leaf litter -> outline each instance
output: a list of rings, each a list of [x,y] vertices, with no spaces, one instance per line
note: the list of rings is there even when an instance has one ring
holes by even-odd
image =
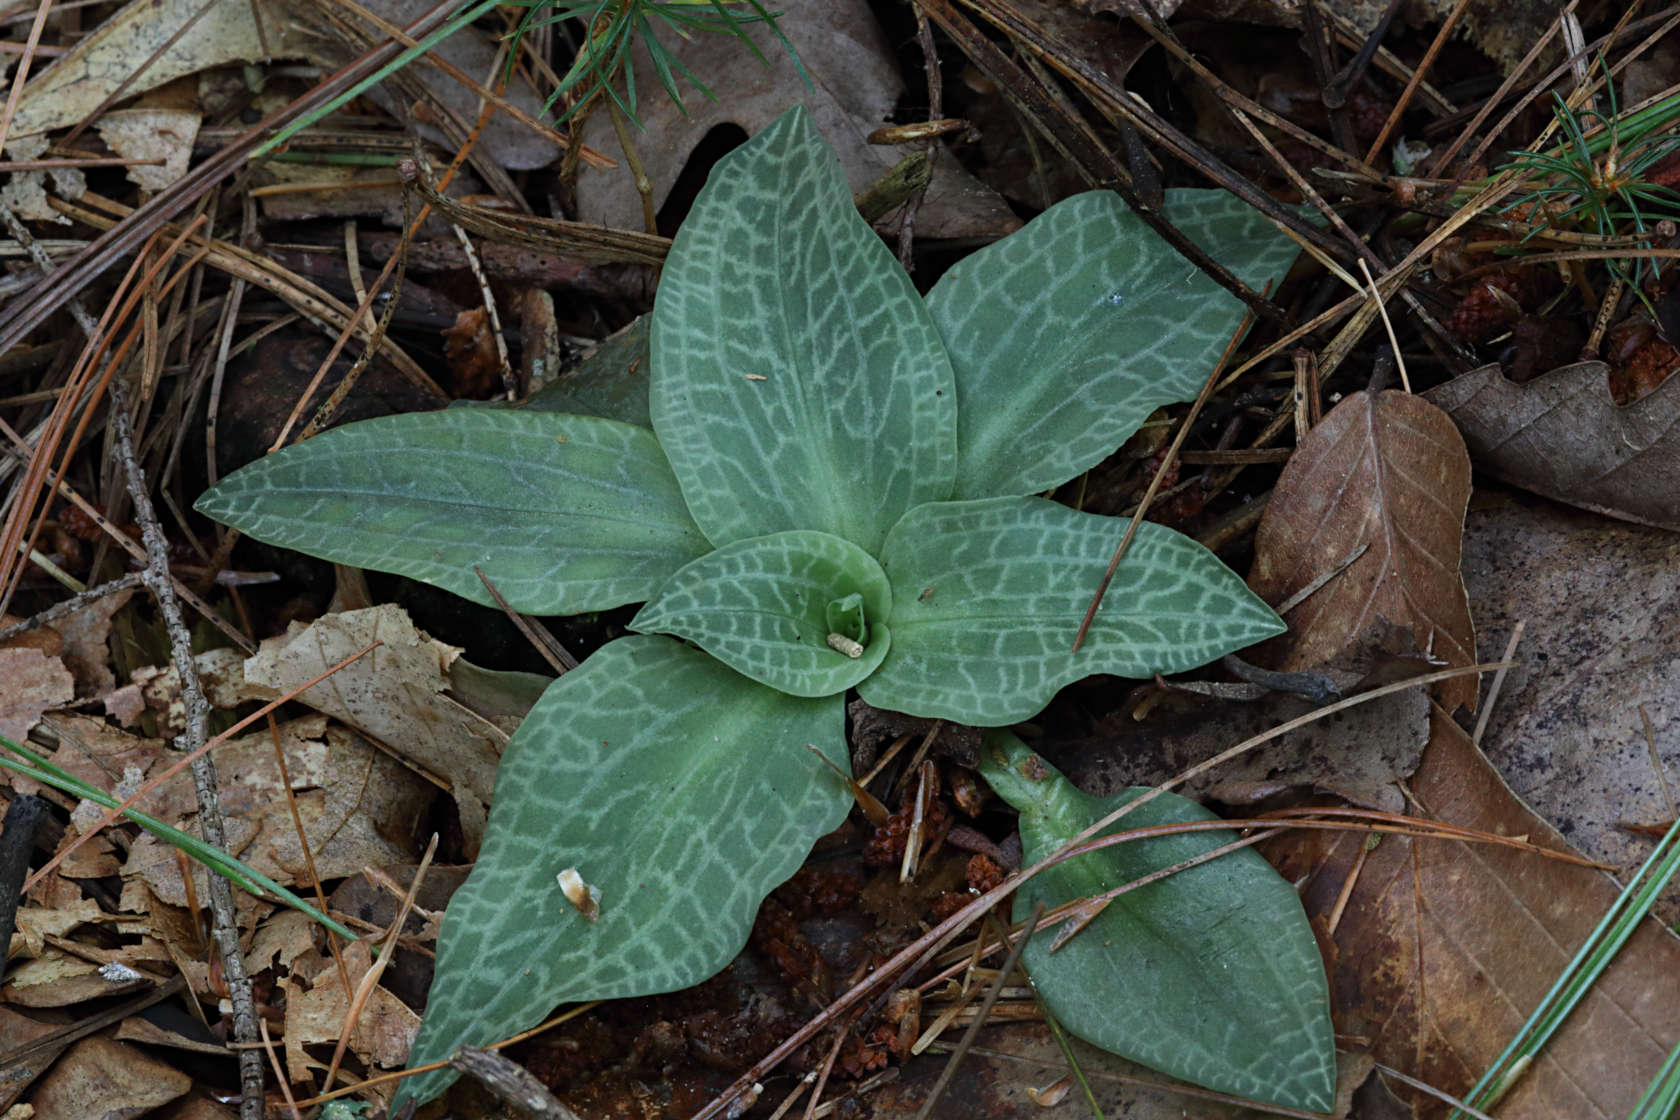
[[[1263,498],[1253,584],[1276,604],[1324,579],[1289,615],[1291,634],[1251,656],[1288,670],[1327,668],[1347,693],[1434,657],[1455,666],[1494,658],[1519,620],[1526,634],[1481,741],[1497,773],[1460,729],[1412,691],[1303,730],[1188,788],[1228,808],[1352,802],[1576,847],[1620,869],[1636,864],[1674,812],[1663,783],[1674,778],[1670,537],[1471,484],[1456,426],[1476,467],[1513,485],[1597,512],[1673,530],[1667,382],[1629,406],[1614,404],[1601,366],[1559,350],[1519,364],[1555,371],[1518,385],[1497,364],[1471,368],[1498,343],[1407,326],[1407,352],[1448,353],[1428,410],[1423,400],[1333,383],[1349,397],[1327,413],[1265,496],[1264,435],[1233,465],[1276,396],[1232,401],[1197,430],[1161,514],[1211,538],[1256,520],[1222,501]],[[386,644],[306,695],[280,720],[217,749],[231,849],[282,882],[336,881],[333,906],[377,931],[392,919],[430,825],[441,824],[461,860],[475,851],[500,746],[532,699],[532,677],[471,666],[495,620],[417,627],[394,605],[321,617],[306,573],[289,567],[279,594],[252,590],[257,655],[215,650],[200,665],[228,714],[284,694],[375,639]],[[1518,853],[1435,840],[1288,833],[1269,850],[1321,920],[1343,1048],[1342,1105],[1378,1060],[1458,1093],[1480,1074],[1615,891],[1604,875]],[[779,893],[725,984],[602,1010],[514,1053],[595,1107],[693,1110],[857,975],[992,881],[974,860],[1008,847],[1010,827],[995,802],[970,815],[949,791],[965,771],[924,728],[888,736],[903,754],[874,784],[888,803],[914,807],[915,783],[886,788],[931,753],[944,778],[925,814],[947,816],[915,882],[839,886],[876,831],[853,820],[818,849],[818,868]],[[117,828],[94,838],[33,889],[18,917],[0,1013],[0,1108],[24,1096],[40,1115],[156,1107],[231,1080],[178,1058],[185,1045],[216,1053],[226,1035],[138,1025],[55,1047],[15,1078],[7,1055],[50,1030],[44,1010],[79,1019],[104,1000],[183,976],[212,1025],[225,995],[199,920],[206,880],[152,837]],[[266,9],[222,5],[142,67],[195,7],[170,3],[119,6],[50,69],[36,64],[5,143],[10,160],[49,156],[43,131],[61,138],[133,74],[127,96],[158,90],[99,118],[78,144],[144,163],[122,170],[8,171],[7,199],[33,198],[26,220],[64,222],[47,197],[172,188],[189,152],[224,143],[242,108],[272,108],[302,88],[253,89],[237,66],[264,57],[329,60]],[[45,749],[81,778],[121,795],[165,762],[185,711],[147,600],[123,592],[0,650],[1,733]],[[1181,689],[1230,685],[1212,672],[1130,694],[1101,681],[1069,688],[1033,741],[1091,793],[1160,780],[1308,707],[1278,696],[1213,701]],[[1557,1040],[1507,1097],[1500,1115],[1622,1116],[1676,1036],[1674,937],[1650,921]],[[946,147],[917,235],[996,237],[1015,218],[958,172],[951,150],[1004,196],[1036,208],[1051,183],[1080,184],[1065,134],[1046,144],[1044,107],[1023,104],[941,39],[949,93],[989,112],[982,147]],[[240,913],[262,1002],[297,1092],[316,1082],[345,1023],[346,991],[372,963],[366,942],[333,950],[304,918],[244,896]],[[859,187],[903,154],[859,139],[889,114],[915,119],[919,69],[861,5],[836,7],[815,25],[796,4],[787,18]],[[660,199],[674,192],[701,139],[726,123],[750,132],[808,91],[774,49],[768,71],[701,35],[680,54],[720,97],[691,101],[692,121],[644,88],[641,152]],[[1066,1079],[1065,1055],[1029,1000],[1013,994],[986,1035],[935,1115],[1040,1115],[1032,1093]],[[425,989],[425,950],[460,870],[437,867],[400,952],[348,1037],[357,1072],[401,1066]],[[906,1117],[922,1106],[938,1066],[902,1058],[904,1019],[856,1021],[827,1097]],[[630,320],[653,277],[495,257],[519,294],[556,282],[594,302],[561,328],[591,340]],[[314,171],[260,198],[270,240],[343,246],[330,176]],[[1113,1080],[1144,1072],[1076,1042],[1079,1067],[1110,1114],[1182,1115],[1179,1092]],[[582,173],[583,211],[638,229],[641,203],[621,169]],[[482,142],[497,166],[542,170],[558,153],[498,112]],[[40,851],[65,851],[97,812],[22,778],[6,778],[0,797],[42,792],[58,809]],[[1429,282],[1466,331],[1511,309],[1443,271]],[[1471,19],[1471,34],[1509,68],[1548,24]],[[1100,503],[1135,500],[1155,462],[1110,462],[1093,474]],[[196,795],[177,778],[142,807],[190,823]],[[1508,297],[1530,319],[1551,293],[1511,266]],[[479,288],[434,252],[429,276],[474,308]],[[473,28],[455,60],[485,78],[496,40]],[[155,391],[164,347],[153,307],[141,380]],[[1097,3],[1088,38],[1122,43],[1116,6]],[[390,184],[339,214],[402,213]],[[1405,1111],[1427,1118],[1445,1110],[1389,1080]],[[152,435],[166,448],[189,410],[169,404]],[[65,592],[27,580],[19,602],[39,611]],[[592,147],[619,152],[604,112],[584,126]],[[937,984],[923,992],[922,1027],[953,1006]],[[1427,47],[1428,31],[1387,40],[1411,64]],[[1476,705],[1474,677],[1441,690],[1447,704]],[[49,373],[22,349],[29,390],[54,388]],[[195,86],[201,105],[181,112],[167,83]],[[440,371],[443,339],[406,337]],[[292,824],[286,784],[299,800],[308,859]],[[228,1115],[200,1094],[178,1115]],[[213,314],[188,329],[214,354]],[[377,112],[407,116],[402,97],[380,93]],[[1197,1115],[1237,1115],[1236,1106],[1199,1101]],[[1354,1115],[1377,1117],[1373,1079]],[[595,1047],[591,1061],[559,1059],[567,1045]],[[618,369],[633,376],[646,357],[631,347]],[[1101,141],[1121,151],[1124,137],[1097,119]],[[105,964],[137,969],[140,981],[107,978]],[[1207,52],[1241,74],[1228,42]],[[1404,79],[1373,79],[1391,104]],[[531,206],[491,176],[504,205]],[[365,222],[350,244],[381,245]],[[1194,128],[1215,135],[1207,101]],[[1680,917],[1671,888],[1658,914]],[[1076,1088],[1059,1108],[1085,1108]]]

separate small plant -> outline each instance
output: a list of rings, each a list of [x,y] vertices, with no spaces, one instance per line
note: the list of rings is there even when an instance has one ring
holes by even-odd
[[[741,40],[764,65],[769,63],[743,26],[754,22],[766,23],[809,82],[793,48],[768,10],[757,0],[732,3],[721,0],[521,0],[528,9],[514,33],[516,42],[535,28],[576,18],[586,30],[574,62],[544,105],[550,111],[558,101],[570,100],[570,107],[558,118],[564,122],[601,94],[610,97],[630,120],[637,122],[633,46],[639,42],[647,51],[658,81],[675,104],[684,104],[676,79],[679,74],[706,98],[716,101],[710,90],[678,59],[656,34],[655,22],[684,39],[695,33],[729,34]],[[622,72],[625,92],[621,98],[616,86]]]
[[[1502,208],[1502,212],[1521,210],[1531,213],[1537,232],[1552,227],[1589,232],[1604,238],[1648,234],[1656,220],[1680,218],[1680,192],[1646,176],[1680,149],[1680,138],[1669,132],[1680,99],[1670,99],[1623,119],[1603,56],[1599,64],[1606,69],[1609,115],[1591,109],[1576,111],[1554,91],[1554,111],[1564,142],[1546,152],[1525,152],[1500,170],[1538,179],[1540,183]],[[1650,304],[1641,286],[1647,272],[1656,273],[1655,261],[1635,260],[1632,268],[1612,257],[1605,262],[1611,273],[1632,287],[1637,297]]]
[[[658,289],[650,336],[652,429],[586,416],[464,408],[371,421],[331,431],[244,468],[201,498],[197,508],[258,538],[340,562],[410,575],[488,605],[478,567],[519,611],[569,614],[646,600],[630,629],[549,687],[506,747],[481,856],[446,911],[427,1011],[410,1059],[418,1065],[531,1027],[562,1002],[685,989],[722,969],[744,945],[760,902],[849,811],[850,788],[806,748],[849,773],[844,724],[849,689],[877,707],[995,728],[1033,717],[1063,685],[1098,672],[1138,678],[1195,667],[1283,629],[1276,615],[1206,549],[1163,526],[1144,523],[1078,655],[1072,637],[1125,520],[1077,512],[1039,497],[1108,457],[1158,405],[1192,398],[1244,311],[1106,192],[1073,197],[957,265],[923,298],[855,209],[841,168],[802,110],[794,110],[718,164],[676,237]],[[1131,892],[1111,908],[1151,938],[1086,933],[1056,959],[1086,963],[1034,972],[1056,1013],[1100,1044],[1210,1087],[1328,1111],[1335,1069],[1323,971],[1300,903],[1273,871],[1252,864]],[[1241,202],[1219,191],[1169,192],[1166,215],[1253,286],[1280,275],[1295,249]],[[1046,837],[1073,826],[1065,783],[1026,788],[1004,753],[987,773],[1023,814],[1048,812]],[[1097,853],[1069,863],[1108,885],[1126,868],[1171,864],[1182,848],[1152,840],[1119,863]],[[431,1098],[454,1077],[442,1071],[406,1081],[403,1097]]]
[[[518,0],[478,0],[350,89],[278,131],[254,153],[259,157],[274,151],[300,132],[343,106],[451,36],[503,6],[519,6],[527,9],[513,33],[514,45],[533,28],[569,19],[581,19],[587,31],[572,66],[544,103],[545,112],[570,95],[572,103],[559,119],[564,123],[604,91],[633,123],[637,123],[632,47],[639,42],[647,48],[659,81],[673,101],[683,106],[675,75],[680,74],[708,99],[716,98],[655,35],[655,20],[684,39],[694,32],[731,34],[740,39],[762,63],[768,62],[743,25],[764,21],[789,54],[807,86],[811,82],[790,42],[760,0]],[[614,85],[621,72],[627,92],[621,97]],[[508,51],[508,74],[516,63],[517,51]]]

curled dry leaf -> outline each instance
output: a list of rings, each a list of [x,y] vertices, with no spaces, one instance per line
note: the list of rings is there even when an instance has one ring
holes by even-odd
[[[260,30],[257,23],[264,9],[247,4],[215,4],[202,14],[200,0],[134,0],[76,42],[74,47],[28,83],[19,101],[10,136],[23,137],[73,125],[91,115],[121,83],[130,95],[147,91],[188,74],[231,63],[254,62],[271,56],[292,57],[304,53],[292,20],[264,18]]]
[[[308,1082],[313,1071],[326,1066],[309,1055],[304,1047],[317,1043],[336,1043],[341,1036],[351,1002],[336,967],[327,967],[315,977],[308,991],[293,980],[281,981],[287,992],[285,1031],[286,1065],[293,1082]],[[419,1026],[420,1017],[383,987],[375,987],[360,1008],[348,1041],[348,1051],[372,1067],[397,1068],[406,1062],[411,1042]],[[345,972],[354,990],[372,966],[370,943],[365,939],[347,945],[342,952]]]
[[[1367,851],[1363,834],[1302,832],[1282,838],[1267,851],[1290,879],[1309,873],[1302,899],[1318,924],[1340,909],[1329,960],[1339,1034],[1361,1038],[1379,1061],[1455,1095],[1465,1093],[1504,1048],[1618,894],[1616,883],[1598,871],[1510,848],[1432,839],[1417,841],[1389,836]],[[1502,1120],[1626,1116],[1680,1036],[1680,1002],[1673,999],[1675,975],[1680,975],[1680,938],[1648,919],[1499,1106]],[[1433,712],[1430,744],[1411,784],[1423,816],[1498,834],[1521,837],[1552,850],[1570,851],[1560,834],[1521,803],[1459,726],[1438,706]],[[1422,1120],[1446,1116],[1447,1106],[1391,1084]]]
[[[380,646],[300,695],[300,701],[371,736],[453,789],[470,856],[477,853],[505,732],[445,694],[451,683],[449,669],[461,650],[433,639],[415,627],[404,611],[390,604],[366,609],[326,615],[307,627],[293,626],[285,636],[264,642],[258,653],[245,661],[237,698],[270,700],[306,682],[377,640]],[[373,862],[390,862],[395,856]]]
[[[1470,462],[1459,432],[1441,409],[1409,393],[1356,393],[1339,403],[1307,437],[1284,469],[1257,532],[1255,564],[1249,582],[1258,594],[1276,607],[1319,579],[1328,580],[1283,617],[1291,629],[1270,647],[1280,670],[1310,670],[1335,662],[1347,650],[1368,644],[1370,631],[1388,626],[1411,626],[1420,647],[1453,667],[1474,664],[1474,630],[1459,569],[1464,519],[1470,490]],[[1449,707],[1475,707],[1478,687],[1474,676],[1443,682],[1440,693]]]
[[[34,1115],[41,1117],[136,1117],[186,1094],[192,1088],[193,1078],[135,1047],[99,1036],[78,1042],[54,1064],[33,1094]]]
[[[1428,392],[1427,398],[1447,411],[1459,428],[1479,466],[1513,485],[1600,513],[1672,530],[1680,530],[1680,382],[1672,377],[1647,396],[1625,407],[1616,405],[1610,395],[1605,364],[1594,361],[1564,366],[1520,385],[1507,379],[1497,364],[1473,370]]]
[[[421,814],[435,791],[428,783],[354,733],[317,715],[279,725],[278,741],[265,729],[221,745],[216,752],[221,803],[225,812],[228,851],[282,884],[308,880],[308,871],[276,761],[277,750],[284,750],[290,783],[318,874],[327,880],[407,857]],[[135,840],[122,874],[142,877],[159,899],[177,907],[188,901],[176,849],[147,833]],[[197,803],[189,775],[183,771],[151,794],[146,807],[166,822],[180,824],[197,811]],[[195,865],[193,873],[198,899],[206,897],[205,871]]]
[[[74,681],[59,658],[47,656],[32,648],[0,648],[0,734],[20,743],[48,708],[70,701],[74,696]],[[9,771],[0,781],[9,784]]]
[[[779,23],[812,78],[811,88],[781,43],[760,24],[744,25],[768,64],[761,64],[746,44],[727,34],[695,34],[684,41],[662,30],[661,39],[686,69],[702,78],[716,98],[709,101],[678,76],[686,105],[676,106],[659,86],[655,69],[645,49],[633,47],[636,113],[645,126],[633,139],[655,192],[655,206],[662,206],[697,147],[720,125],[743,136],[758,134],[792,105],[804,104],[823,135],[836,150],[852,192],[862,191],[907,154],[909,150],[867,144],[866,135],[891,115],[904,89],[897,61],[866,0],[783,0],[767,7],[783,15]],[[937,238],[1000,237],[1021,225],[1000,197],[965,172],[943,148],[936,154],[932,180],[916,222],[917,235]],[[584,170],[577,183],[580,218],[620,229],[643,229],[641,202],[628,167],[622,159],[618,170]],[[584,143],[616,157],[621,150],[608,112],[594,112],[581,130]]]

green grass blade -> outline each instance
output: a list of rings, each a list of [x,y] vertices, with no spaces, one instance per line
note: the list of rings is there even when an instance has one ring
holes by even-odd
[[[480,2],[400,53],[389,63],[326,105],[307,114],[283,128],[254,152],[252,158],[261,158],[297,134],[399,70],[446,38],[468,25],[497,6],[502,0],[482,0]]]
[[[138,810],[125,809],[124,817],[259,898],[266,893],[282,903],[305,914],[347,940],[357,940],[357,935],[286,888],[225,852],[186,832]],[[49,759],[0,735],[0,746],[25,760],[21,762],[0,755],[0,766],[67,793],[112,809],[121,804],[118,800],[56,765]]]

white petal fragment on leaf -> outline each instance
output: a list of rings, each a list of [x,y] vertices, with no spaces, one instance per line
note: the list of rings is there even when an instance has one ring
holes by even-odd
[[[1070,653],[1080,620],[1127,522],[1123,519],[1081,513],[1036,497],[929,504],[912,511],[890,532],[881,561],[894,590],[892,646],[880,669],[858,687],[864,700],[878,707],[983,726],[999,726],[1030,718],[1064,685],[1098,672],[1136,678],[1191,669],[1284,629],[1271,609],[1208,550],[1170,529],[1147,522],[1140,527],[1079,653]]]
[[[814,530],[794,530],[734,542],[679,569],[633,620],[630,628],[645,633],[664,633],[692,641],[741,674],[793,696],[824,696],[844,692],[879,666],[891,643],[887,625],[893,603],[886,577],[876,560],[846,540]],[[835,625],[854,624],[866,642],[833,632]],[[857,647],[855,657],[833,640],[837,637]]]
[[[1075,1035],[1114,1053],[1208,1088],[1292,1107],[1328,1113],[1333,1105],[1336,1065],[1327,980],[1314,934],[1294,888],[1252,849],[1240,849],[1119,896],[1081,932],[1051,953],[1059,925],[1038,930],[1022,954],[1025,968],[1053,1012]],[[1008,732],[988,733],[980,770],[996,792],[1019,810],[1024,861],[1029,865],[1049,855],[1093,823],[1146,791],[1137,787],[1105,799],[1084,794]],[[1093,897],[1231,842],[1235,833],[1215,831],[1162,836],[1116,845],[1065,862],[1034,877],[1015,895],[1015,920],[1024,919],[1042,899],[1048,910],[1072,900]],[[1120,819],[1107,833],[1215,817],[1189,799],[1166,793]]]
[[[198,499],[195,509],[261,540],[339,563],[410,576],[487,606],[497,605],[473,569],[479,566],[516,610],[534,614],[561,614],[604,609],[649,598],[672,572],[710,547],[693,522],[652,431],[616,421],[554,413],[464,408],[370,420],[332,430],[245,466]]]
[[[700,527],[716,545],[790,529],[810,528],[838,534],[874,553],[889,527],[909,508],[950,494],[956,457],[956,401],[950,363],[926,307],[886,246],[857,214],[839,164],[802,109],[794,109],[717,164],[676,238],[659,284],[651,333],[653,422]]]
[[[535,1025],[563,1002],[653,994],[686,988],[715,974],[742,949],[762,898],[797,870],[818,837],[838,826],[852,801],[846,782],[807,750],[809,743],[849,775],[841,697],[792,698],[751,682],[702,653],[663,636],[635,636],[612,641],[550,687],[510,741],[501,765],[484,848],[467,881],[450,900],[439,941],[436,971],[410,1065],[447,1058],[460,1045],[484,1046]],[[560,871],[580,868],[601,898],[597,920],[588,921],[555,885]],[[402,1092],[423,1101],[441,1092],[456,1075],[444,1071],[406,1080]]]
[[[957,373],[959,434],[958,499],[1031,494],[1054,487],[1099,463],[1130,436],[1156,406],[1193,399],[1246,312],[1242,304],[1169,246],[1111,192],[1089,192],[1056,204],[1015,233],[970,255],[946,272],[926,298]],[[1252,288],[1282,276],[1297,253],[1296,246],[1259,213],[1226,191],[1189,189],[1167,191],[1164,215]]]

